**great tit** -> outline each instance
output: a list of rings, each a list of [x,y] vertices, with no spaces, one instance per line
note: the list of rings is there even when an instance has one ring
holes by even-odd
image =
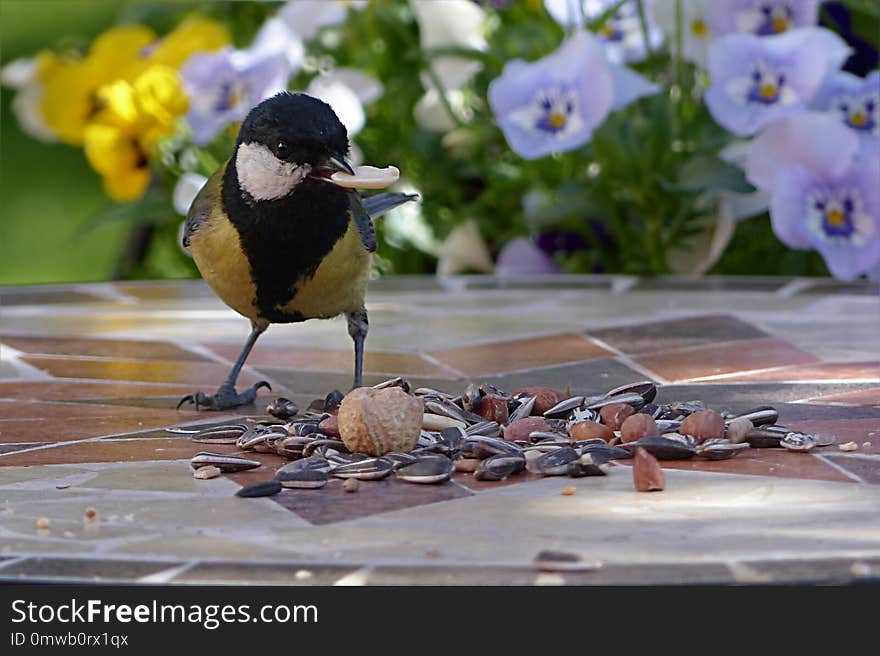
[[[252,331],[227,378],[212,397],[198,391],[180,400],[205,408],[223,410],[254,402],[258,388],[270,386],[264,380],[237,394],[236,379],[259,335],[272,323],[289,323],[346,315],[355,353],[354,386],[361,386],[364,341],[369,327],[364,300],[376,239],[372,218],[417,197],[411,194],[387,193],[364,197],[353,188],[338,186],[330,177],[338,171],[354,174],[346,159],[349,143],[346,129],[329,105],[306,94],[283,92],[260,103],[250,111],[241,125],[233,155],[213,174],[191,204],[184,226],[182,245],[189,250],[204,279],[224,303],[251,321]]]

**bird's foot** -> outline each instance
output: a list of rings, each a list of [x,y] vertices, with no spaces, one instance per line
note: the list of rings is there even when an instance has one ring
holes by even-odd
[[[214,410],[226,410],[253,403],[256,397],[257,390],[264,387],[271,391],[271,385],[266,381],[260,381],[241,393],[237,393],[232,385],[222,385],[213,396],[206,395],[200,391],[183,397],[177,405],[177,410],[185,403],[193,403],[197,410],[203,409]]]

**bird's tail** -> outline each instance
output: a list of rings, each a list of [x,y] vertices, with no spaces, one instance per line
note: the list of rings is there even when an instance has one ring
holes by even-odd
[[[379,217],[391,210],[407,202],[414,201],[419,198],[418,194],[396,193],[383,193],[362,198],[363,205],[370,217],[374,219]]]

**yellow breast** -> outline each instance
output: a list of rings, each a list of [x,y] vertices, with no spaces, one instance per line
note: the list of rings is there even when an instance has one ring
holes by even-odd
[[[338,240],[330,252],[321,262],[313,276],[297,281],[294,287],[296,293],[291,301],[279,309],[289,312],[298,312],[307,318],[330,318],[343,313],[364,309],[364,300],[373,256],[364,248],[354,224],[350,222],[348,228],[342,238]]]
[[[254,304],[256,296],[256,289],[252,279],[249,263],[242,249],[238,232],[230,222],[215,215],[193,235],[190,248],[198,268],[204,279],[223,302],[242,315],[252,320],[258,319],[258,311]]]

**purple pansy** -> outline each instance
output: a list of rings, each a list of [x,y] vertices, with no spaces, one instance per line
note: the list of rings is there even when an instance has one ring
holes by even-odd
[[[860,141],[862,153],[866,155],[880,152],[880,71],[876,71],[864,79],[848,73],[840,72],[830,75],[825,81],[811,104],[812,109],[830,114],[854,131]]]
[[[286,88],[290,76],[295,72],[304,51],[299,37],[289,31],[279,19],[270,19],[263,26],[248,50],[225,49],[215,53],[198,53],[189,58],[180,71],[184,88],[190,100],[190,106],[186,119],[192,131],[193,142],[198,145],[206,145],[227,125],[244,119],[250,109],[263,100]]]
[[[858,156],[858,139],[851,131],[831,116],[807,112],[772,123],[755,139],[747,166],[748,178],[757,186],[771,193],[770,213],[774,232],[788,246],[799,249],[816,249],[821,253],[833,275],[848,280],[870,271],[880,263],[880,165],[880,155]]]
[[[803,28],[775,36],[759,37],[747,34],[733,34],[722,37],[713,42],[709,50],[709,67],[712,83],[705,96],[706,103],[715,120],[725,128],[740,136],[752,135],[764,125],[774,120],[804,109],[817,92],[825,76],[838,69],[851,50],[836,34],[821,28]]]
[[[489,85],[488,98],[496,118],[511,148],[524,159],[534,159],[556,152],[568,151],[588,143],[594,129],[604,121],[608,113],[640,97],[658,92],[660,88],[630,70],[609,63],[599,41],[585,32],[579,31],[570,37],[553,53],[537,61],[529,63],[519,60],[508,61],[501,75]]]
[[[708,7],[707,18],[712,34],[721,35],[737,32],[745,32],[760,36],[780,34],[795,28],[813,26],[817,25],[820,0],[712,0]]]

